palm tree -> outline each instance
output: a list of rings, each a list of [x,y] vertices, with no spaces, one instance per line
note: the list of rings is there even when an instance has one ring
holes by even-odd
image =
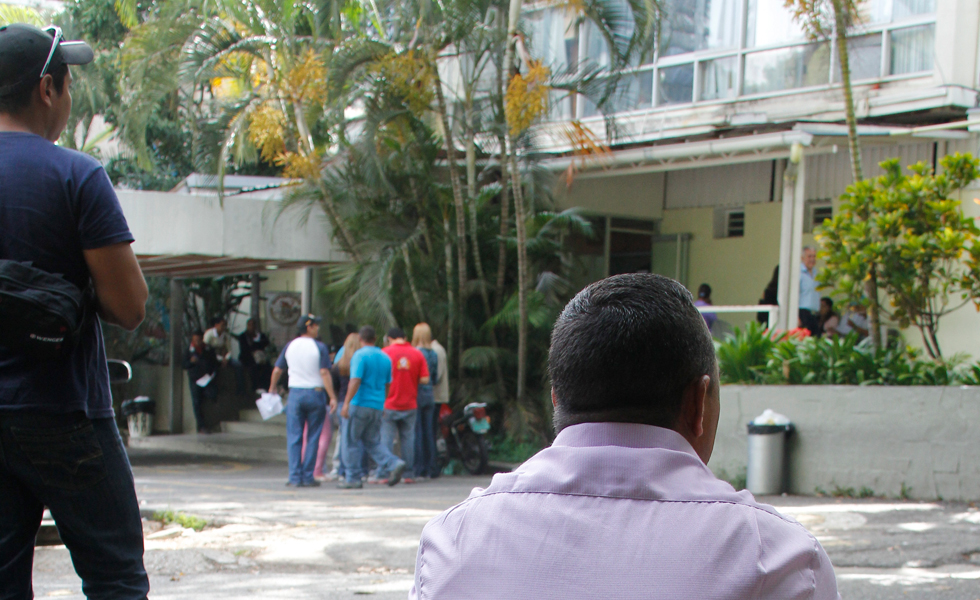
[[[836,46],[841,78],[853,183],[864,180],[852,87],[847,38],[848,31],[860,21],[859,5],[864,0],[786,0],[786,6],[793,11],[795,19],[801,24],[808,35],[814,39],[826,39],[832,36]],[[881,347],[880,305],[879,301],[878,266],[875,262],[868,267],[868,295],[870,300],[869,315],[871,322],[871,338],[875,347]]]

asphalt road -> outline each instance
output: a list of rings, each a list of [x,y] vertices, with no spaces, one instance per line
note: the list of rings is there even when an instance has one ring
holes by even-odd
[[[133,451],[132,458],[141,505],[148,511],[173,510],[200,517],[209,523],[201,532],[146,522],[146,559],[154,600],[204,598],[215,600],[255,598],[330,599],[370,595],[377,598],[405,598],[411,583],[419,532],[430,518],[466,497],[472,488],[488,484],[489,477],[445,477],[429,482],[393,487],[369,485],[362,490],[342,491],[328,483],[319,488],[301,489],[285,488],[285,467],[280,464],[221,462],[216,459]],[[782,496],[762,498],[797,519],[818,537],[834,563],[843,599],[909,599],[980,600],[980,512],[974,506],[951,502],[923,503],[884,499],[862,500]],[[35,560],[35,596],[83,599],[66,549],[59,546],[37,549]]]

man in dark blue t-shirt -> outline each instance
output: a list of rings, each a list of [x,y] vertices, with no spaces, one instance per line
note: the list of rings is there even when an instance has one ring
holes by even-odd
[[[143,562],[142,529],[131,469],[114,420],[104,345],[99,321],[93,319],[70,355],[42,362],[0,346],[0,598],[31,598],[33,544],[45,505],[50,509],[88,598],[145,599],[149,585]],[[90,63],[94,53],[84,42],[64,42],[59,28],[44,30],[21,24],[0,27],[0,259],[29,262],[82,288],[92,282],[97,300],[97,311],[102,320],[132,330],[142,321],[148,291],[131,246],[133,239],[107,175],[99,163],[86,155],[55,146],[67,123],[71,108],[69,65]]]

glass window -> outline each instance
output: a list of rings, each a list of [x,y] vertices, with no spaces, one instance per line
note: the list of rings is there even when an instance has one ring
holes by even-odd
[[[927,71],[931,71],[933,67],[934,35],[934,24],[923,26],[891,31],[890,64],[890,73],[894,75]]]
[[[785,6],[785,0],[748,0],[748,14],[746,22],[746,47],[760,47],[781,44],[806,39],[802,29],[795,21],[792,14]]]
[[[659,48],[661,56],[667,56],[708,49],[730,48],[738,46],[740,28],[739,10],[740,0],[667,0],[664,4],[665,15],[661,24]]]
[[[534,58],[540,59],[543,63],[551,68],[553,72],[569,68],[577,63],[577,54],[576,29],[573,22],[569,17],[567,10],[547,9],[531,13],[526,16],[530,31],[529,50]]]
[[[931,14],[935,12],[936,0],[868,0],[858,5],[863,22],[870,24],[877,24],[894,22],[910,17]]]
[[[738,58],[733,56],[714,60],[700,62],[700,81],[699,100],[713,100],[734,98],[736,93],[737,64]]]
[[[745,58],[745,69],[743,90],[745,94],[753,94],[827,84],[829,80],[830,50],[828,43],[821,43],[747,54]]]
[[[683,65],[658,69],[657,105],[665,105],[692,102],[694,66],[693,64]]]
[[[881,77],[881,55],[882,51],[881,42],[881,33],[872,35],[850,38],[847,43],[849,64],[852,81],[877,78]],[[833,82],[841,81],[839,64],[835,64],[831,75]]]
[[[623,76],[617,86],[617,94],[613,101],[613,106],[617,112],[648,108],[652,106],[653,80],[653,69]]]

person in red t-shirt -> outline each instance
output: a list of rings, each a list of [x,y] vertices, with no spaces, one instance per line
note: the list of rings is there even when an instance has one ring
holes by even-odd
[[[383,444],[392,452],[396,435],[399,440],[402,458],[411,469],[414,464],[415,432],[415,424],[417,413],[417,394],[419,384],[429,383],[429,372],[426,360],[421,352],[408,343],[404,331],[398,327],[393,327],[388,331],[389,345],[382,350],[392,361],[392,379],[384,406],[381,435]],[[403,481],[410,484],[415,473],[407,472]],[[380,481],[386,479],[388,474],[379,472],[377,476]]]

